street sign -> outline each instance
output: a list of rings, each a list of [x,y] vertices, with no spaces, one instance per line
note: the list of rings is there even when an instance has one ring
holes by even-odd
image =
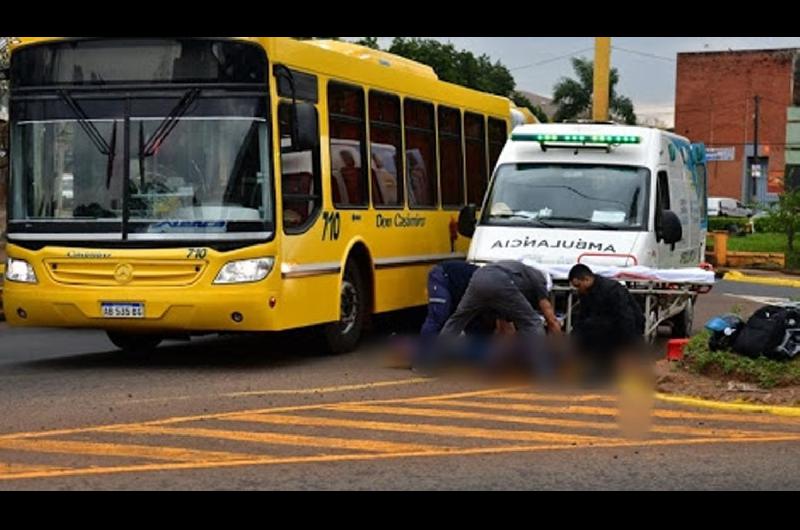
[[[752,164],[751,167],[751,176],[754,178],[760,178],[761,176],[761,168],[760,164]]]
[[[710,162],[713,161],[731,161],[735,160],[735,156],[736,150],[735,145],[730,147],[706,147],[706,160]]]

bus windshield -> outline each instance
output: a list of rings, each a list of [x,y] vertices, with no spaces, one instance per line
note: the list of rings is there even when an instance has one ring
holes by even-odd
[[[196,235],[206,239],[242,239],[245,232],[252,239],[266,239],[273,225],[272,179],[269,174],[269,135],[266,86],[263,82],[266,63],[262,52],[260,63],[240,67],[232,52],[251,49],[251,45],[221,46],[200,42],[152,43],[148,48],[140,43],[106,45],[102,40],[82,44],[66,43],[23,50],[11,61],[17,72],[30,63],[20,89],[12,93],[11,118],[11,205],[9,233],[36,232],[42,240],[49,234],[65,240],[71,234],[91,235],[94,239],[191,239]],[[173,69],[157,69],[139,82],[151,82],[123,92],[112,81],[131,82],[134,70],[102,63],[99,59],[121,48],[170,58]],[[84,78],[67,77],[64,72],[78,71],[82,63],[85,71],[104,72],[91,78],[105,81],[87,89]],[[190,57],[201,61],[188,68],[180,68]],[[245,80],[252,83],[252,88],[239,86]],[[178,79],[176,72],[190,72]],[[200,68],[204,59],[209,67]],[[187,88],[188,78],[195,82]]]
[[[583,229],[646,230],[650,172],[646,169],[638,167],[583,164],[506,164],[498,167],[483,215],[482,223],[492,225],[514,225],[579,228]]]
[[[140,138],[152,138],[164,116],[131,117],[128,198],[130,221],[188,220],[211,221],[218,224],[202,226],[198,224],[193,228],[223,228],[228,221],[270,221],[272,216],[266,171],[267,124],[265,119],[251,116],[186,116],[177,120],[170,134],[161,137],[148,156],[139,158]],[[13,158],[14,188],[17,192],[11,220],[121,220],[123,215],[123,177],[125,160],[122,143],[112,141],[115,124],[118,131],[124,126],[119,119],[95,119],[89,121],[113,151],[111,159],[96,147],[86,129],[75,119],[42,119],[15,123]],[[145,228],[134,226],[132,231],[163,232],[186,225],[171,223],[153,223]]]

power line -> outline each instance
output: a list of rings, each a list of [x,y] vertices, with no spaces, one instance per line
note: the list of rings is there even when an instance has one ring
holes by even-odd
[[[593,47],[591,47],[582,49],[560,56],[529,64],[511,68],[508,70],[512,71],[531,67],[535,66],[539,66],[547,63],[552,62],[566,58],[572,57],[580,53],[593,50]]]
[[[612,46],[612,49],[629,53],[647,57],[663,60],[671,62],[676,62],[676,59],[671,58],[654,54],[629,49],[616,46]]]

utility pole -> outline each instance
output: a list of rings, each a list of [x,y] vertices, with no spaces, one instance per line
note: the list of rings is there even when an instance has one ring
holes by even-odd
[[[759,123],[759,110],[760,96],[755,94],[754,99],[754,115],[753,156],[754,161],[750,168],[752,187],[751,197],[750,198],[751,202],[755,202],[757,195],[757,180],[760,175],[760,166],[758,154],[759,152],[758,129]]]
[[[592,115],[593,121],[608,121],[609,117],[610,63],[610,37],[595,37],[595,56],[593,68],[593,94]]]

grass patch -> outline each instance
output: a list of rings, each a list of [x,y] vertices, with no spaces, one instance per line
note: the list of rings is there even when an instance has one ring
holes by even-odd
[[[708,348],[709,330],[704,330],[691,338],[686,348],[683,365],[691,371],[698,374],[710,376],[721,375],[741,381],[752,383],[766,389],[794,385],[800,385],[800,358],[782,362],[761,357],[753,359],[739,355],[729,351],[712,351]]]
[[[742,236],[732,236],[728,238],[728,250],[734,252],[760,252],[787,253],[787,242],[786,235],[782,233],[755,233]],[[713,250],[713,237],[707,237],[707,247]]]

